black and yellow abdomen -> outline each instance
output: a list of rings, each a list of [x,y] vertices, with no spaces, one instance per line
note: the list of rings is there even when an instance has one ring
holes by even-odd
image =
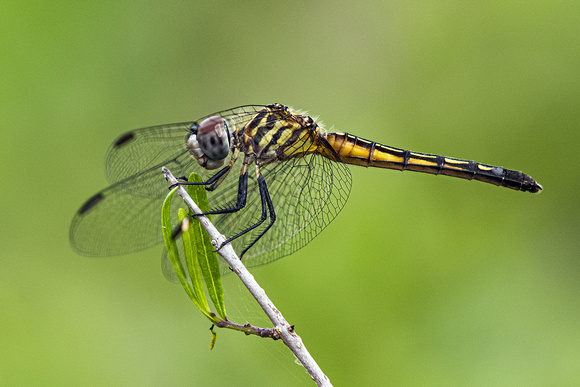
[[[543,189],[536,181],[529,176],[521,172],[500,167],[485,165],[480,163],[437,155],[414,152],[387,146],[370,141],[345,133],[330,133],[323,135],[324,141],[335,153],[336,160],[344,163],[368,167],[374,167],[391,169],[403,171],[407,170],[426,173],[451,176],[471,180],[476,180],[516,190],[538,193]],[[329,151],[320,151],[322,155],[329,157]]]

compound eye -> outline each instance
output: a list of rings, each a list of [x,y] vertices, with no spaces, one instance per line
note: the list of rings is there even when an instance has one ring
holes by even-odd
[[[212,116],[201,122],[198,128],[197,134],[197,138],[200,147],[203,152],[209,159],[218,161],[226,158],[230,150],[229,141],[229,133],[226,122],[222,117],[216,116]]]

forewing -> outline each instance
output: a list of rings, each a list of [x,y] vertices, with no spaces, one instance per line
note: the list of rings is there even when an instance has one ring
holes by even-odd
[[[70,228],[71,246],[81,254],[91,256],[110,256],[141,250],[161,242],[160,208],[163,197],[167,194],[167,185],[160,173],[161,166],[166,166],[177,176],[185,176],[194,170],[205,180],[215,172],[202,169],[188,153],[186,139],[196,121],[145,128],[129,132],[117,139],[110,148],[106,161],[107,177],[113,184],[88,200],[75,215]],[[271,163],[261,167],[277,217],[273,227],[243,256],[247,266],[261,265],[290,254],[304,246],[329,224],[344,206],[351,188],[350,173],[346,165],[334,162],[317,154],[309,154]],[[254,173],[249,173],[247,207],[235,213],[216,215],[214,221],[219,230],[229,238],[259,221],[263,213],[263,205]],[[232,207],[236,201],[242,156],[232,169],[230,174],[215,191],[208,192],[208,199],[212,210]],[[212,114],[222,116],[231,130],[241,129],[264,106],[248,105]],[[238,254],[256,239],[257,235],[268,225],[270,213],[266,213],[267,218],[261,226],[232,241]],[[222,260],[222,272],[230,272]]]
[[[117,255],[141,250],[158,243],[162,240],[160,225],[160,212],[162,201],[168,191],[168,186],[161,173],[161,166],[167,166],[176,177],[185,176],[194,171],[205,180],[215,172],[203,169],[189,153],[186,144],[187,137],[191,132],[191,127],[207,117],[203,117],[197,121],[157,126],[135,130],[120,136],[111,146],[106,158],[106,176],[113,184],[92,197],[81,207],[72,220],[70,231],[70,241],[73,248],[81,254],[89,256],[106,256]],[[231,131],[242,127],[264,106],[248,105],[211,114],[224,117]]]
[[[187,152],[186,141],[194,122],[180,123],[156,126],[134,130],[119,136],[110,147],[106,156],[105,163],[106,177],[111,183],[115,183],[148,170],[153,167],[173,159]]]
[[[118,182],[99,192],[86,202],[75,215],[72,221],[70,231],[70,241],[72,246],[78,253],[88,256],[107,256],[118,255],[141,250],[158,243],[162,240],[160,221],[161,204],[168,191],[168,184],[163,177],[161,170],[162,164],[148,170]],[[173,173],[178,174],[192,167],[192,161],[187,153],[164,163]]]
[[[191,133],[191,128],[209,116],[220,116],[227,120],[228,126],[232,130],[236,127],[242,128],[263,106],[255,105],[247,105],[211,114],[195,121],[155,126],[130,131],[118,137],[109,148],[106,158],[105,167],[107,178],[112,184],[147,170],[157,165],[173,159],[187,151],[186,142],[187,138]],[[200,169],[195,171],[204,179],[212,175],[210,171]]]

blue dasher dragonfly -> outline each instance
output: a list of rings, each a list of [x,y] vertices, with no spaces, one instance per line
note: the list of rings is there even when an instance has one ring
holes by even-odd
[[[166,165],[177,177],[194,171],[202,177],[207,194],[216,227],[227,236],[248,267],[265,264],[290,254],[305,246],[331,222],[346,204],[351,188],[351,177],[347,164],[361,166],[414,171],[480,181],[516,190],[537,193],[543,188],[529,176],[521,172],[438,155],[419,153],[387,146],[345,133],[328,133],[310,117],[280,104],[248,105],[218,112],[195,121],[149,127],[124,133],[114,141],[106,155],[106,175],[111,185],[90,198],[80,208],[72,220],[70,231],[71,246],[80,254],[88,256],[113,256],[145,249],[161,242],[160,209],[168,187],[161,174],[161,167]]]

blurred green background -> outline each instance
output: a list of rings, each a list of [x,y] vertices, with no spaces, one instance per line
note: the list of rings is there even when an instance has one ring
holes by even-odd
[[[451,178],[374,169],[351,168],[354,183],[350,199],[340,216],[317,238],[297,254],[252,271],[336,386],[382,385],[567,386],[580,384],[580,248],[578,163],[580,107],[580,7],[577,1],[476,2],[227,2],[127,2],[7,1],[0,15],[1,230],[0,235],[0,385],[12,385],[313,385],[282,344],[220,330],[215,350],[209,351],[209,325],[178,286],[165,281],[160,271],[160,248],[117,258],[92,259],[76,256],[68,245],[68,227],[73,214],[86,199],[107,185],[102,164],[109,144],[122,132],[145,126],[189,120],[242,104],[284,103],[317,115],[330,127],[398,147],[479,161],[525,171],[545,187],[539,196]],[[233,275],[224,284],[231,298],[227,306],[239,322],[266,323],[244,294]]]

